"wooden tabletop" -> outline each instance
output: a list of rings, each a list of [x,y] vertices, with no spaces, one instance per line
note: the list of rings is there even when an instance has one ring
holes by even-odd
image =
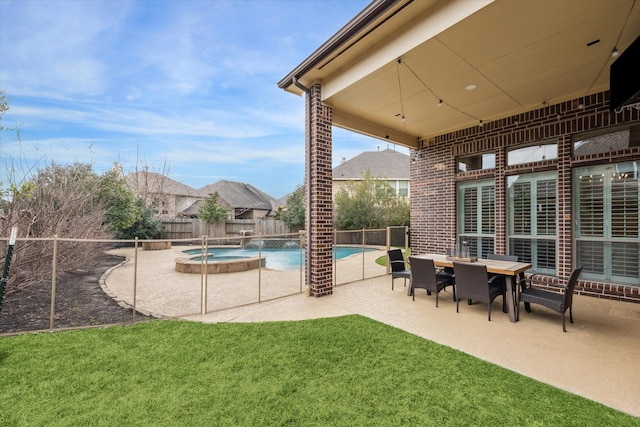
[[[532,268],[532,264],[528,263],[496,260],[483,259],[479,259],[472,264],[476,264],[485,265],[488,272],[493,273],[507,275],[516,275],[529,269]],[[432,259],[437,267],[453,267],[454,260],[443,254],[423,254],[421,255],[416,255],[417,258]],[[467,262],[465,261],[456,261],[457,262]]]

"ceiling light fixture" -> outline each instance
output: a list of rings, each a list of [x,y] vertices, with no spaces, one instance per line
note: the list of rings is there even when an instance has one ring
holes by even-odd
[[[617,57],[619,54],[618,49],[617,51],[617,47],[614,47],[611,53],[612,58],[613,57]]]
[[[478,87],[474,84],[471,84],[467,85],[464,89],[467,91],[471,91],[477,88]]]
[[[443,101],[444,100],[440,99],[437,105],[439,107],[441,107],[443,103]]]
[[[483,127],[483,122],[481,119],[479,122],[479,127]]]

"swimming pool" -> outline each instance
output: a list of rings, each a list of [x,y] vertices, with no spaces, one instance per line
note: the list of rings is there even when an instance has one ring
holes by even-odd
[[[266,258],[265,267],[278,270],[292,270],[299,269],[301,264],[301,253],[300,249],[267,249],[261,250],[261,255]],[[214,262],[218,259],[240,259],[245,258],[256,257],[260,254],[258,249],[224,248],[208,248],[209,255],[208,262]],[[363,247],[336,247],[334,253],[334,259],[341,259],[363,251]],[[182,252],[192,255],[201,255],[201,249],[189,249]],[[189,259],[193,261],[201,261],[201,256],[194,256]],[[365,248],[364,251],[367,252],[377,250],[372,248]],[[304,264],[304,250],[302,253],[302,261]]]

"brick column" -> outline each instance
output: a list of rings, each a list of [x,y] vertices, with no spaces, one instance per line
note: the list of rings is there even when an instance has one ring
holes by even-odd
[[[333,290],[333,268],[332,259],[333,225],[332,180],[332,109],[321,102],[321,84],[315,84],[310,89],[308,96],[310,96],[310,127],[307,131],[310,136],[310,158],[307,163],[310,180],[307,184],[310,192],[310,218],[306,218],[306,226],[310,233],[310,241],[307,248],[307,258],[310,262],[310,274],[306,275],[310,279],[311,295],[317,297],[332,294]]]

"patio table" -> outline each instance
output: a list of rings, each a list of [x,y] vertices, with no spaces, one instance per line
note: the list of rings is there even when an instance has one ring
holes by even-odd
[[[533,267],[531,263],[483,259],[479,259],[472,262],[475,264],[485,265],[488,273],[500,274],[505,276],[506,290],[506,295],[508,295],[507,302],[508,309],[511,322],[516,322],[516,307],[518,295],[517,294],[517,285],[514,288],[513,277],[516,277],[521,273]],[[414,256],[418,258],[432,259],[437,267],[453,267],[454,260],[443,254],[423,254]]]

